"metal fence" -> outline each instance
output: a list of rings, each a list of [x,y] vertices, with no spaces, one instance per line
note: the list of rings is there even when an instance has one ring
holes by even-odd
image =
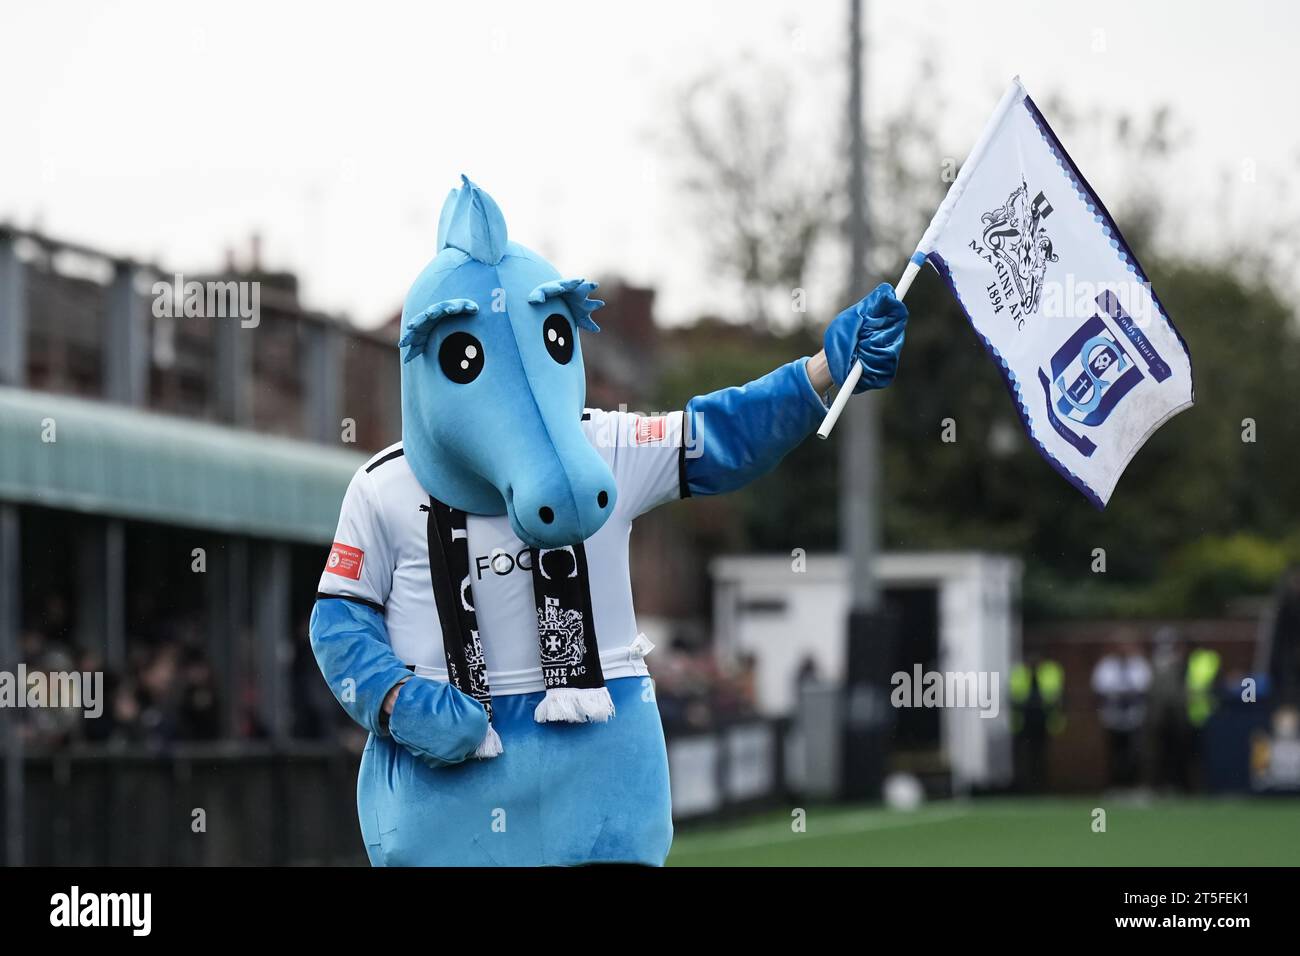
[[[276,748],[242,744],[180,746],[164,753],[141,750],[74,749],[52,754],[28,754],[23,758],[23,862],[28,865],[115,866],[195,865],[297,865],[365,863],[356,821],[355,782],[359,757],[339,748],[304,745]]]
[[[359,756],[330,745],[295,744],[285,747],[244,744],[181,745],[165,751],[79,747],[51,753],[27,753],[21,756],[21,847],[8,846],[7,859],[30,865],[68,866],[333,865],[365,864],[366,860],[357,825],[355,793]],[[681,822],[711,819],[772,802],[785,789],[784,728],[777,722],[753,720],[699,733],[670,737],[668,745],[675,814]],[[0,820],[8,813],[0,790]]]

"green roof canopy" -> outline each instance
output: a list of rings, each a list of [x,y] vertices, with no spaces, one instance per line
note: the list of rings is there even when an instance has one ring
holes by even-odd
[[[351,476],[366,459],[361,453],[137,410],[123,406],[39,392],[0,388],[0,500],[274,539],[317,543],[331,541],[342,499]],[[47,441],[49,424],[55,441]]]

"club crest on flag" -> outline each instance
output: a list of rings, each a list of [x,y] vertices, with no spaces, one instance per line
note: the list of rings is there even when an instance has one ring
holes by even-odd
[[[1043,222],[1054,210],[1041,190],[1029,201],[1028,185],[1023,180],[1002,205],[981,215],[983,225],[982,244],[998,260],[995,264],[1004,293],[1009,294],[1013,285],[1020,302],[1020,311],[1027,316],[1037,311],[1041,298],[1047,264],[1059,261]]]
[[[1103,424],[1117,404],[1142,378],[1141,373],[1098,316],[1093,316],[1076,331],[1051,358],[1050,373],[1056,405],[1061,414],[1080,424],[1093,427]]]

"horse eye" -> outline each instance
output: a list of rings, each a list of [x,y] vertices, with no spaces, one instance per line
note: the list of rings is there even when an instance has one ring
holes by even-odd
[[[448,336],[441,345],[439,351],[439,363],[445,375],[452,381],[458,384],[466,384],[477,378],[484,366],[483,348],[479,340],[469,333],[458,331]]]
[[[574,332],[571,325],[562,314],[552,314],[545,321],[543,325],[543,334],[545,346],[553,359],[561,365],[568,364],[574,353]]]

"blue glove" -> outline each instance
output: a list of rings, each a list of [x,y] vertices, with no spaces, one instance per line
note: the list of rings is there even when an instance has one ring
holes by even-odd
[[[388,725],[391,737],[428,765],[435,767],[459,763],[473,754],[487,733],[489,723],[485,709],[480,703],[448,682],[414,677],[401,686]]]
[[[316,601],[309,625],[311,644],[319,667],[335,697],[353,719],[372,734],[383,736],[386,732],[424,762],[434,767],[459,762],[474,753],[488,731],[487,713],[479,703],[449,683],[414,677],[391,649],[383,615],[371,606],[343,598],[329,598]],[[405,680],[385,729],[381,706],[389,691]]]
[[[828,327],[824,335],[823,345],[830,374],[837,385],[842,385],[856,360],[863,365],[863,372],[854,390],[855,394],[871,389],[884,388],[892,382],[897,368],[898,356],[904,341],[908,312],[904,303],[895,297],[893,287],[883,282],[864,299],[839,314]]]

